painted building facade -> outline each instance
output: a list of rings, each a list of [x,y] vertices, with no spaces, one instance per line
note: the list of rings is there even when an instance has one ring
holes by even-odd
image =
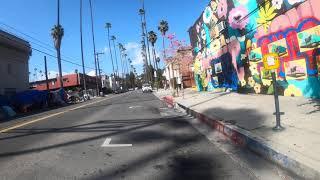
[[[320,0],[212,0],[195,23],[189,30],[191,44],[193,48],[195,79],[198,91],[232,90],[240,92],[247,92],[269,94],[273,93],[273,88],[271,78],[271,73],[263,69],[262,58],[265,54],[273,52],[278,54],[280,58],[280,68],[276,71],[279,90],[282,95],[289,96],[303,96],[309,98],[320,98],[320,82],[319,78],[320,68],[320,11],[316,9],[320,4]]]

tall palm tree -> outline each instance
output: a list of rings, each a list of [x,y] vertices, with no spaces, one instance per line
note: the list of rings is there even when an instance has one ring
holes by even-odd
[[[146,39],[145,24],[145,20],[144,22],[145,16],[145,12],[144,8],[140,9],[139,8],[139,13],[141,22],[142,38],[141,42],[142,50],[142,54],[144,62],[145,79],[146,82],[150,81],[152,76],[151,75],[149,79],[149,72],[148,68],[149,66],[148,57],[145,39]]]
[[[84,95],[88,94],[87,93],[86,82],[85,74],[86,76],[85,69],[84,61],[83,46],[83,39],[82,24],[82,16],[83,18],[82,13],[82,0],[80,0],[80,40],[81,52],[82,68],[83,77],[82,80],[83,78],[83,83]]]
[[[144,5],[144,0],[142,0],[142,9],[143,10],[139,11],[139,13],[143,18],[143,22],[142,24],[144,37],[142,37],[146,39],[146,48],[147,56],[148,56],[147,60],[149,60],[150,65],[151,63],[150,50],[149,46],[148,37],[146,37],[148,31],[147,30],[146,14],[145,8]],[[149,77],[152,79],[152,76]]]
[[[113,57],[111,48],[110,37],[110,30],[112,26],[111,23],[107,22],[109,23],[106,23],[105,27],[107,30],[108,40],[110,55],[112,64],[113,72],[113,76],[115,79],[115,70],[113,61]],[[113,87],[114,89],[114,84]],[[112,81],[114,81],[113,79]]]
[[[160,31],[162,35],[163,53],[163,57],[165,61],[166,58],[165,43],[165,37],[166,33],[169,29],[169,26],[167,21],[163,20],[161,20],[159,24],[158,29]],[[172,87],[171,78],[170,80],[169,78],[169,85],[171,89]],[[171,74],[169,70],[169,77],[171,77]]]
[[[94,28],[93,15],[92,2],[93,1],[89,0],[90,9],[91,21],[92,40],[93,44],[93,49],[94,53],[93,51],[95,66],[96,82],[96,87],[97,97],[99,94],[99,84],[101,84],[101,76],[99,67],[99,63],[97,59],[95,43]],[[99,74],[99,79],[98,77]]]
[[[51,35],[54,41],[54,45],[57,52],[57,57],[59,73],[60,79],[59,77],[60,83],[60,88],[63,88],[62,68],[61,63],[61,50],[60,52],[62,38],[64,35],[64,30],[62,26],[60,24],[60,0],[57,0],[57,23],[51,30]]]
[[[118,79],[119,77],[119,70],[117,57],[115,43],[116,38],[113,34],[111,37],[111,39],[113,42],[114,51],[115,55],[116,69],[116,75]]]
[[[165,41],[164,43],[166,33],[169,29],[168,22],[164,20],[161,20],[159,24],[158,29],[161,33],[163,37],[163,46],[164,58],[166,58],[165,47]]]
[[[157,35],[154,31],[150,31],[149,33],[148,31],[148,39],[150,42],[152,46],[153,57],[154,69],[156,69],[155,72],[156,77],[155,77],[157,81],[157,91],[159,88],[159,84],[158,65],[156,57],[155,46],[155,44],[157,40]]]
[[[121,66],[121,72],[122,80],[124,78],[124,74],[123,63],[122,57],[124,49],[124,48],[123,44],[119,43],[118,42],[119,54]]]
[[[152,45],[153,57],[153,61],[154,67],[156,67],[155,64],[156,66],[155,61],[156,63],[155,47],[154,46],[157,40],[157,35],[154,31],[150,31],[149,33],[148,31],[148,40],[151,44]]]

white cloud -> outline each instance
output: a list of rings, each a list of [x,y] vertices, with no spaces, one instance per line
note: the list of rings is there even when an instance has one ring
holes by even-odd
[[[38,81],[45,80],[45,72],[36,71],[38,72],[30,74],[30,80],[33,81]],[[52,71],[48,71],[48,79],[56,78],[59,73],[56,71],[50,70]],[[72,74],[75,72],[62,72],[63,75]]]
[[[124,45],[127,51],[128,57],[131,58],[133,66],[134,65],[141,65],[145,62],[143,62],[143,58],[141,54],[141,49],[140,44],[139,44],[135,42],[130,42]]]

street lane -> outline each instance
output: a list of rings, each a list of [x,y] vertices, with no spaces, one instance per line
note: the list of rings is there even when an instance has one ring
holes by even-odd
[[[188,123],[191,118],[181,113],[176,112],[168,108],[152,94],[144,94],[139,91],[134,91],[91,105],[49,118],[45,120],[9,131],[0,135],[0,179],[99,179],[159,179],[164,180],[173,179],[258,179],[258,176],[241,165],[211,142]],[[133,146],[116,146],[130,143]]]

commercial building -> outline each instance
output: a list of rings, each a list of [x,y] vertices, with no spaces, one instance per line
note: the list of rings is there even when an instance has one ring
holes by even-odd
[[[195,86],[193,74],[192,69],[193,66],[192,49],[189,45],[185,47],[181,47],[174,53],[172,57],[168,57],[165,61],[166,64],[165,67],[163,75],[166,78],[167,82],[171,82],[170,87],[174,86],[176,84],[182,84],[184,88],[189,88],[193,86]]]
[[[28,62],[32,52],[30,44],[26,41],[18,37],[4,31],[0,30],[0,78],[1,76],[0,85],[0,95],[7,95],[9,96],[15,94],[16,92],[23,91],[29,88],[29,77]]]
[[[86,75],[84,76],[80,73],[75,73],[73,74],[64,75],[63,78],[63,85],[65,89],[82,88],[83,88],[83,79],[85,76],[86,80],[86,85],[87,89],[96,89],[96,77]],[[48,82],[49,90],[55,90],[60,88],[60,80],[59,82],[57,78],[50,78],[52,79],[48,79],[48,81],[44,80],[32,82],[30,83],[30,87],[34,88],[32,89],[43,90],[47,90],[47,84]]]
[[[232,0],[211,0],[199,18],[189,30],[191,44],[193,48],[194,62],[194,72],[196,84],[199,91],[215,91],[219,89],[223,91],[228,91],[232,90],[246,93],[269,94],[273,93],[273,86],[271,78],[271,73],[264,68],[262,57],[267,54],[276,53],[280,58],[280,66],[276,71],[278,90],[279,93],[285,96],[303,96],[307,98],[320,98],[320,82],[319,78],[320,62],[320,14],[318,9],[320,6],[319,0],[247,0],[242,1]]]

